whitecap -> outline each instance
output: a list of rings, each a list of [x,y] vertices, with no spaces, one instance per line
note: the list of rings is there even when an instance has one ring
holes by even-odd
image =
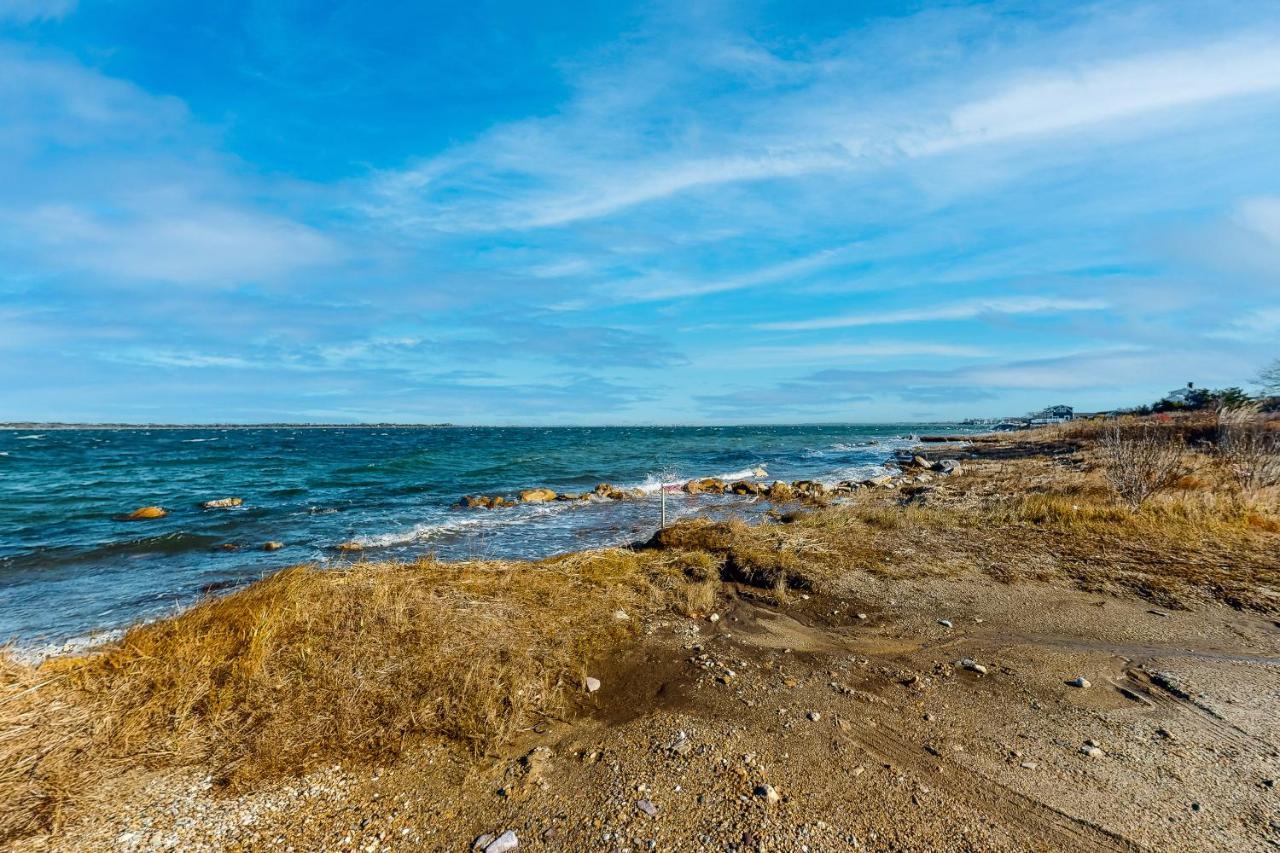
[[[219,437],[210,437],[208,438],[195,438],[183,440],[181,443],[189,443],[208,442],[215,441],[219,440]]]
[[[16,440],[39,440],[44,438],[46,436],[43,434],[30,434],[32,435],[15,436]]]

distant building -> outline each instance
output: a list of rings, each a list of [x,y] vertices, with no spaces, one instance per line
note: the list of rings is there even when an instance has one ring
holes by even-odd
[[[1060,423],[1072,420],[1074,416],[1074,408],[1066,405],[1054,405],[1033,413],[1029,416],[1030,424],[1039,425]]]
[[[1184,388],[1175,389],[1166,394],[1162,401],[1167,403],[1185,406],[1192,403],[1192,398],[1195,393],[1194,383],[1188,382]]]

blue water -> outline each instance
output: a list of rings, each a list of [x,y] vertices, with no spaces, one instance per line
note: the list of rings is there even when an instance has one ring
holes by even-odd
[[[659,483],[704,476],[749,477],[751,467],[767,466],[770,480],[861,478],[880,471],[886,459],[923,427],[903,424],[864,426],[574,428],[350,428],[55,430],[38,433],[0,429],[0,642],[10,639],[19,650],[47,647],[171,612],[216,589],[238,586],[288,564],[350,560],[332,546],[352,539],[367,546],[361,556],[376,559],[436,555],[443,558],[538,557],[582,548],[625,543],[649,536],[659,526]],[[646,499],[626,502],[557,503],[496,510],[461,510],[453,506],[462,494],[507,494],[538,485],[565,491],[588,491],[600,482],[647,489]],[[668,516],[760,512],[762,504],[742,498],[668,495]],[[171,513],[163,520],[120,522],[116,516],[143,505],[160,505]],[[245,499],[238,509],[201,510],[199,502],[231,496]],[[265,552],[260,546],[271,539],[286,543],[281,551]]]

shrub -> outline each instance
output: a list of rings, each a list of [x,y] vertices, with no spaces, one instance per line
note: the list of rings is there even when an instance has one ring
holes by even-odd
[[[1146,426],[1133,430],[1122,430],[1118,425],[1105,432],[1099,446],[1104,465],[1106,479],[1117,496],[1135,510],[1154,495],[1171,487],[1184,473],[1185,448],[1182,444]]]
[[[1280,430],[1270,429],[1266,419],[1255,406],[1220,412],[1217,445],[1217,455],[1224,467],[1246,493],[1280,484]]]

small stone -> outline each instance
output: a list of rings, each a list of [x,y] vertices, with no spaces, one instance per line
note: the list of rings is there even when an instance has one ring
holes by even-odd
[[[944,627],[949,629],[953,627],[953,623],[949,620],[945,619],[938,619],[938,624]]]
[[[1085,745],[1080,748],[1080,753],[1091,758],[1101,758],[1105,756],[1105,754],[1103,750],[1096,746]]]
[[[960,663],[963,668],[981,675],[987,674],[988,670],[985,666],[972,660],[973,659],[962,659]]]
[[[613,612],[613,618],[617,621],[628,621],[630,617],[629,616],[626,611],[622,609],[619,609]]]
[[[816,711],[809,711],[807,715],[808,719],[813,722],[818,722],[821,718],[821,714]]]
[[[858,620],[866,620],[869,616],[865,613],[860,612],[855,615]]]
[[[721,618],[718,613],[712,613],[708,618],[710,622],[714,623],[719,622]]]
[[[1091,683],[1082,676],[1080,676],[1066,682],[1067,685],[1078,688],[1087,688],[1091,687]]]
[[[483,834],[474,839],[471,848],[473,850],[485,850],[494,839],[493,834]]]
[[[1036,762],[1030,761],[1023,761],[1020,765],[1021,769],[1031,770],[1035,770],[1038,766]]]
[[[754,790],[755,796],[765,799],[769,804],[776,804],[781,800],[781,796],[772,785],[764,784],[757,786]]]
[[[484,849],[484,853],[507,853],[519,847],[519,843],[516,833],[512,830],[508,830],[488,844]]]
[[[585,680],[585,686],[588,693],[595,693],[601,688],[602,684],[600,680],[594,677],[587,677]]]
[[[651,817],[656,816],[658,812],[658,807],[650,801],[646,799],[637,801],[636,806],[638,810]]]

